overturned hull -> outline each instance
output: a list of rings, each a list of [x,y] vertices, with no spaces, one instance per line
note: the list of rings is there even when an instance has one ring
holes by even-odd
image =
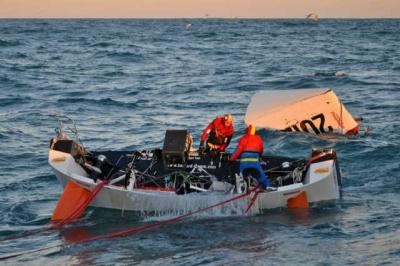
[[[230,154],[224,154],[214,157],[206,155],[200,156],[198,154],[190,155],[185,162],[164,161],[160,159],[158,150],[140,152],[140,156],[133,157],[139,152],[102,152],[92,153],[92,156],[104,156],[121,168],[133,166],[135,170],[128,180],[107,185],[100,192],[92,202],[90,206],[138,212],[160,214],[179,214],[191,212],[232,198],[242,193],[246,189],[238,185],[238,163],[230,167],[226,164]],[[267,174],[272,180],[278,191],[260,192],[249,213],[255,214],[265,209],[281,207],[286,207],[289,200],[305,192],[309,203],[335,199],[339,199],[339,175],[334,151],[327,151],[312,160],[297,160],[280,157],[263,157],[264,165]],[[88,190],[93,190],[101,180],[93,177],[93,173],[79,160],[69,153],[53,149],[49,150],[49,163],[60,183],[65,187],[67,183],[71,181]],[[251,195],[205,212],[214,215],[243,215],[251,202]],[[196,178],[182,190],[177,184],[179,178],[171,180],[172,173],[189,173]],[[110,178],[121,178],[124,174],[117,171]],[[249,181],[248,186],[252,186]]]
[[[355,120],[341,102],[332,89],[298,89],[294,90],[272,90],[260,91],[254,95],[247,109],[245,120],[246,124],[252,124],[260,128],[267,128],[276,130],[304,132],[314,134],[319,134],[332,133],[346,135],[352,135],[357,134],[360,128]]]

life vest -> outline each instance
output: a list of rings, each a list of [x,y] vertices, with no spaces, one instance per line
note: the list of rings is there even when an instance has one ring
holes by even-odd
[[[249,132],[241,138],[238,144],[237,150],[236,151],[229,160],[235,160],[243,153],[247,152],[254,153],[258,153],[259,157],[263,152],[263,141],[260,136],[256,135],[252,135],[248,134],[251,132]]]
[[[207,139],[209,136],[208,141],[212,144],[216,145],[220,148],[218,149],[224,150],[229,143],[234,131],[233,123],[228,126],[225,126],[224,120],[222,117],[218,117],[212,121],[203,132],[201,139],[202,142],[205,142]]]

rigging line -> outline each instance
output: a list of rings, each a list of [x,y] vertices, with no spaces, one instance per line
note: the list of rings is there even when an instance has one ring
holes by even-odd
[[[1,239],[0,241],[14,240],[42,233],[60,228],[66,224],[70,223],[78,217],[83,212],[96,196],[108,182],[109,181],[103,181],[97,185],[88,198],[66,218],[57,222],[50,224],[46,225],[46,227],[39,229],[31,231],[29,231],[18,236],[13,236],[6,238]]]
[[[71,215],[64,219],[52,225],[51,229],[56,229],[62,227],[62,226],[71,222],[79,217],[83,213],[93,200],[96,196],[109,182],[108,180],[104,180],[96,186],[89,196],[75,211],[71,213]]]
[[[340,106],[340,122],[341,134],[343,134],[343,118],[342,113],[343,105],[341,100],[339,98]]]
[[[24,255],[36,253],[45,250],[58,247],[75,245],[89,243],[97,240],[106,239],[123,236],[139,232],[153,228],[178,221],[190,216],[224,205],[234,201],[239,200],[251,194],[252,193],[257,191],[258,185],[252,189],[246,192],[221,202],[206,207],[192,212],[187,213],[183,215],[174,217],[170,219],[157,222],[132,228],[132,229],[125,230],[113,233],[101,235],[78,241],[72,244],[67,245],[61,244],[56,245],[49,247],[42,248],[19,253],[5,256],[4,257],[0,257],[0,261],[23,256]]]
[[[261,187],[261,186],[259,183],[256,187],[256,190],[248,206],[248,207],[245,212],[248,213],[248,212],[251,208],[255,202],[258,196],[259,192],[259,190],[257,190],[257,189]]]

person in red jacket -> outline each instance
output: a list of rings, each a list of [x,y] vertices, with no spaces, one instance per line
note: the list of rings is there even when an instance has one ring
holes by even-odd
[[[199,151],[201,154],[205,149],[209,151],[210,150],[221,152],[219,151],[225,151],[230,142],[234,132],[233,121],[231,114],[227,114],[223,117],[218,117],[213,120],[202,133]],[[206,142],[207,146],[205,148],[204,146]]]
[[[239,141],[237,149],[235,153],[231,156],[230,161],[232,162],[239,158],[240,162],[240,173],[243,174],[243,171],[247,169],[256,169],[259,173],[258,182],[262,185],[264,189],[268,188],[272,190],[270,181],[265,174],[259,162],[259,159],[263,152],[264,151],[263,142],[260,136],[256,134],[256,129],[254,125],[249,125],[246,133]]]

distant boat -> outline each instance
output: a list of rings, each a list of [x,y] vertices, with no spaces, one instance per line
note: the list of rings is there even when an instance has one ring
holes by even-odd
[[[321,20],[320,19],[318,15],[314,13],[309,13],[311,14],[308,14],[306,18],[312,20],[317,21]]]
[[[188,29],[193,26],[192,25],[191,23],[187,23],[186,25],[186,29]]]

